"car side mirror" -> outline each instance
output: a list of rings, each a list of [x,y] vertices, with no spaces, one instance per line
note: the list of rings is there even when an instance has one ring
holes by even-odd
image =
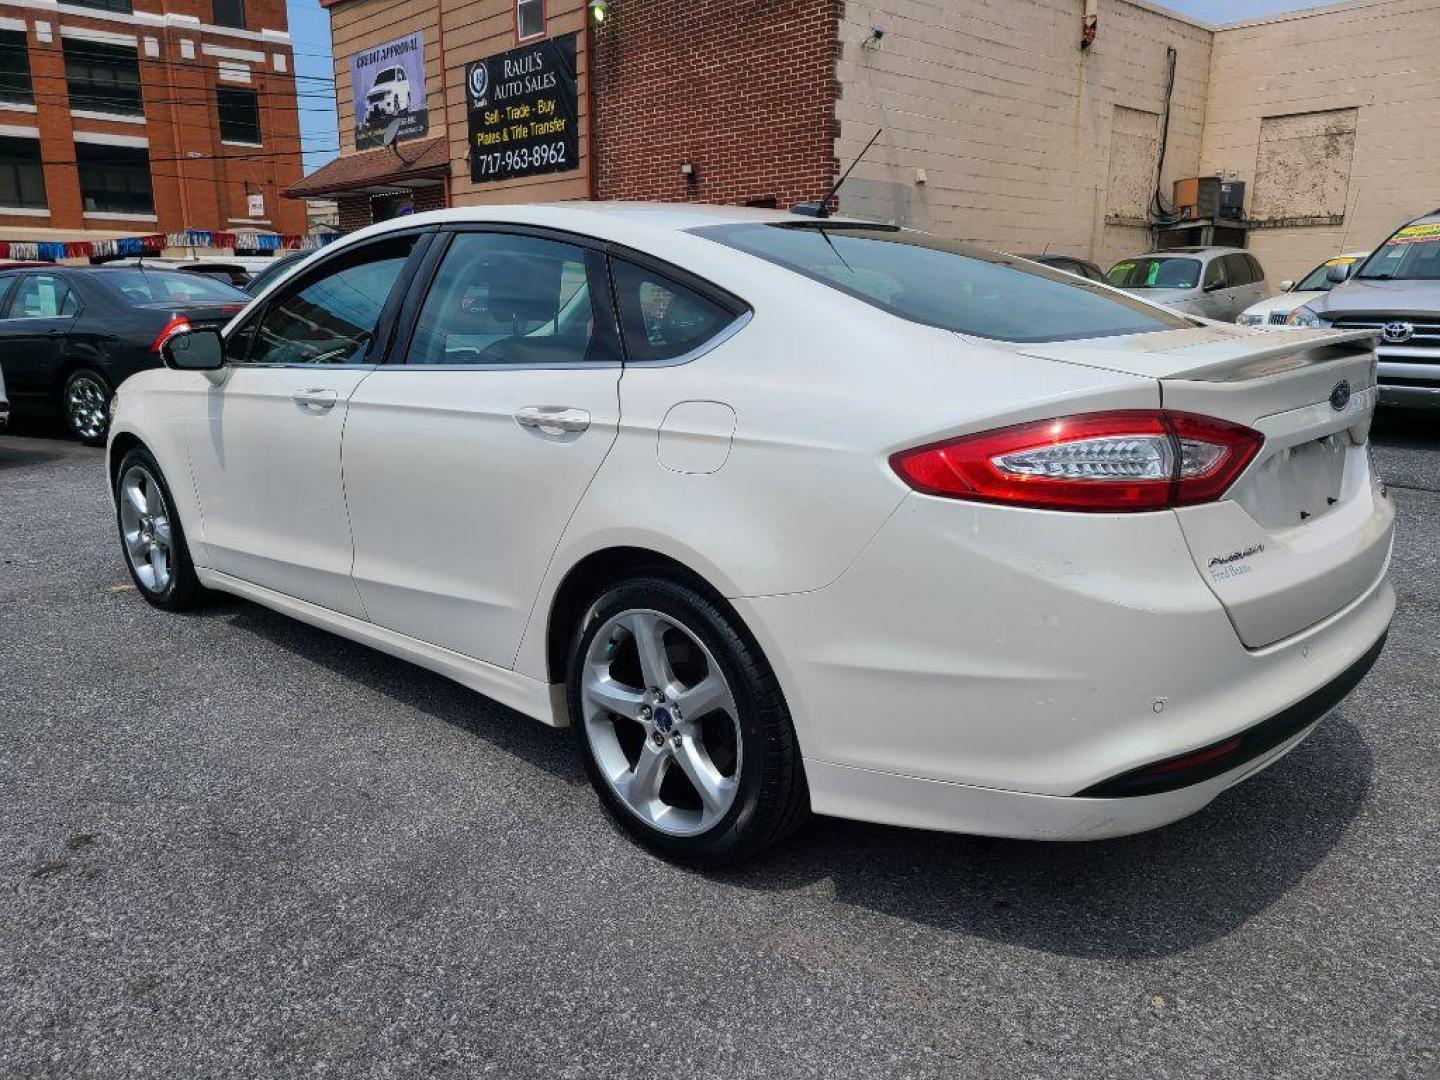
[[[1279,288],[1281,292],[1287,292],[1292,290],[1295,285],[1295,281],[1292,279],[1286,279],[1279,282]]]
[[[1346,281],[1351,274],[1352,264],[1337,264],[1326,267],[1326,280],[1333,285],[1337,285]]]
[[[224,366],[224,352],[223,341],[218,331],[212,328],[201,328],[175,334],[163,343],[161,351],[162,359],[166,366],[173,369],[202,371],[217,370]]]
[[[1204,284],[1202,288],[1203,292],[1208,293],[1213,292],[1225,287],[1224,282],[1217,281]]]

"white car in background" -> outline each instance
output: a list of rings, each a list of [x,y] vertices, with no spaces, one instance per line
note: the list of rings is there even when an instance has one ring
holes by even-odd
[[[8,424],[10,411],[10,407],[4,381],[3,368],[0,368],[0,429],[5,428]]]
[[[1284,326],[1290,314],[1310,301],[1318,298],[1345,281],[1353,270],[1370,252],[1363,251],[1346,253],[1327,260],[1313,269],[1297,282],[1287,280],[1280,283],[1281,293],[1247,307],[1235,320],[1240,325],[1265,328]]]
[[[367,113],[370,117],[381,116],[395,117],[410,111],[412,94],[406,70],[401,66],[393,66],[379,72],[366,98]]]
[[[578,203],[455,209],[386,222],[343,238],[255,300],[222,333],[203,329],[169,339],[163,369],[140,372],[120,387],[107,456],[122,553],[142,597],[162,610],[189,608],[210,588],[230,592],[442,673],[549,725],[568,726],[603,806],[637,838],[673,859],[710,866],[755,854],[789,832],[807,811],[916,827],[1049,839],[1091,839],[1150,829],[1191,813],[1297,746],[1378,657],[1396,601],[1386,578],[1394,511],[1369,463],[1376,366],[1369,331],[1266,335],[1197,321],[1062,271],[897,227],[731,207]]]

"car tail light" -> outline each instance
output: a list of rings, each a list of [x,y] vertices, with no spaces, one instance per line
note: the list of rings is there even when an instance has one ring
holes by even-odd
[[[1264,440],[1260,432],[1222,420],[1162,409],[1105,412],[1052,419],[961,437],[896,453],[890,458],[892,467],[909,486],[926,494],[1033,508],[1093,512],[1145,511],[1212,501],[1226,490],[1255,455]]]
[[[191,332],[191,325],[186,314],[177,312],[172,314],[169,320],[154,339],[149,350],[154,353],[159,353],[164,344],[171,338],[179,334]]]

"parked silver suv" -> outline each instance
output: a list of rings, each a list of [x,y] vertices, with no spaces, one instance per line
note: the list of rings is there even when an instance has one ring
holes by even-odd
[[[1440,208],[1401,227],[1369,256],[1348,280],[1291,315],[1290,325],[1377,330],[1380,338],[1378,347],[1380,399],[1382,404],[1440,408]]]
[[[1108,284],[1184,313],[1230,322],[1251,305],[1272,294],[1263,269],[1253,255],[1240,249],[1223,247],[1183,247],[1148,253],[1117,262],[1105,275]]]

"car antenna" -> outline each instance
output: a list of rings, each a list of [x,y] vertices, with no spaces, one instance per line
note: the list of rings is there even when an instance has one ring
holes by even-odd
[[[878,138],[884,128],[878,128],[844,173],[834,183],[821,200],[814,202],[797,203],[790,212],[800,215],[824,219],[830,216],[828,204],[836,195],[851,173]]]

